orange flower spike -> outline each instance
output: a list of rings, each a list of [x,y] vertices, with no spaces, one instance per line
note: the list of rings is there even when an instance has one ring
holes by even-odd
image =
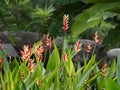
[[[78,40],[74,46],[75,47],[76,55],[81,49],[80,50],[81,45],[80,40]]]
[[[51,50],[52,45],[52,41],[51,36],[49,39],[49,33],[46,37],[46,44]]]
[[[35,53],[38,57],[38,60],[41,61],[42,60],[42,56],[44,52],[44,46],[42,44],[38,45],[35,49]]]
[[[64,15],[63,18],[63,28],[65,34],[68,28],[69,16],[70,15]]]
[[[29,60],[28,65],[28,69],[30,72],[31,73],[35,70],[36,64],[35,65],[34,60]]]
[[[25,62],[25,60],[29,60],[32,54],[32,47],[28,48],[30,47],[26,45],[23,46],[23,51],[20,51],[21,55],[22,61]]]
[[[102,42],[102,39],[99,39],[98,32],[95,32],[94,37],[93,38],[96,44],[100,44],[98,43]]]
[[[65,52],[63,55],[63,59],[66,63],[67,59],[67,54]]]
[[[90,53],[92,49],[92,45],[89,43],[86,47],[86,52],[89,53]]]
[[[2,67],[3,63],[3,59],[0,55],[0,67]]]

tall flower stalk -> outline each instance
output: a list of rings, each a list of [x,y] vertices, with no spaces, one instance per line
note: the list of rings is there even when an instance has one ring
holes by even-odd
[[[68,28],[69,23],[68,25],[69,21],[69,15],[66,15],[66,13],[63,17],[63,25],[64,35],[66,35],[66,30],[67,32]]]

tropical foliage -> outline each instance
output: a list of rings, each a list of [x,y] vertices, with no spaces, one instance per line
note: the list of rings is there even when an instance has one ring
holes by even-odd
[[[22,90],[103,90],[101,89],[110,90],[120,90],[120,55],[118,55],[117,60],[115,59],[110,62],[106,62],[101,65],[102,60],[96,61],[96,56],[93,49],[92,58],[84,57],[81,65],[81,62],[73,63],[73,57],[79,58],[77,54],[82,51],[82,44],[78,38],[87,38],[92,39],[91,34],[95,33],[94,38],[95,45],[103,41],[103,45],[109,45],[108,49],[109,48],[114,47],[118,47],[120,46],[119,42],[120,38],[119,34],[120,16],[120,1],[118,0],[59,0],[0,0],[0,30],[3,31],[14,32],[22,30],[36,32],[42,35],[48,33],[50,33],[43,38],[44,39],[37,42],[32,46],[30,45],[24,45],[20,52],[20,58],[14,58],[12,61],[8,59],[7,52],[2,49],[2,44],[0,41],[0,89],[5,90],[17,90],[15,89]],[[62,48],[58,48],[56,44],[55,37],[60,35],[64,39],[63,43]],[[85,51],[88,56],[91,51],[91,44],[88,44]],[[98,33],[101,34],[102,39],[98,37]]]

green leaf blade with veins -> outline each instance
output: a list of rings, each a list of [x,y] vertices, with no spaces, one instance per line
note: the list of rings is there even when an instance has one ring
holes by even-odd
[[[75,22],[73,23],[71,31],[72,32],[72,36],[75,38],[81,34],[83,32],[89,28],[99,25],[102,19],[103,14],[104,12],[118,8],[120,9],[120,2],[115,2],[113,3],[105,3],[97,4],[93,6],[89,9],[84,12],[78,16]]]

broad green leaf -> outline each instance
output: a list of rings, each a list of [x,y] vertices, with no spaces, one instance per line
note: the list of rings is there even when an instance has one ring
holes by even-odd
[[[60,77],[60,74],[58,69],[55,77],[54,85],[54,89],[52,90],[61,90],[58,88],[60,88],[59,84],[60,86],[60,79],[59,81]]]
[[[19,71],[19,65],[17,61],[16,62],[16,58],[13,62],[13,63],[17,65],[15,66],[14,67],[14,68],[12,72],[12,76],[13,80],[14,82],[14,80],[17,76]]]
[[[26,88],[25,83],[22,83],[22,90],[26,90]]]
[[[89,3],[106,3],[120,1],[118,0],[84,0],[87,1]]]
[[[87,72],[82,74],[84,75],[81,75],[81,78],[76,87],[76,90],[80,90],[85,84],[85,80],[87,80],[92,70],[96,68],[98,64],[99,63],[95,64],[90,68],[86,71]]]
[[[58,67],[56,68],[50,72],[49,76],[47,77],[46,78],[46,83],[47,85],[45,86],[50,87],[52,85],[53,79],[55,79],[58,69]]]
[[[96,55],[92,56],[92,57],[86,66],[85,65],[84,73],[89,70],[89,67],[90,69],[95,62]]]
[[[13,89],[14,87],[12,78],[12,74],[9,70],[8,75],[8,89],[11,90],[15,90]]]
[[[29,90],[37,81],[42,75],[41,70],[40,63],[37,63],[35,71],[30,75],[25,79],[27,80],[24,80],[25,85],[27,90]]]
[[[120,87],[120,53],[117,58],[117,71],[116,69],[117,79],[118,84]]]
[[[2,88],[4,90],[8,89],[8,87],[6,87],[5,82],[2,75],[1,75],[0,79],[1,81],[0,85],[1,83],[1,87],[0,90]]]
[[[103,3],[97,4],[93,6],[87,10],[85,11],[77,17],[76,21],[73,23],[71,31],[74,38],[75,38],[80,34],[89,28],[93,27],[100,24],[100,23],[102,19],[102,14],[105,12],[115,8],[119,8],[120,10],[120,2],[116,2],[112,3]]]
[[[69,73],[68,71],[69,75],[71,75],[75,73],[75,69],[72,61],[71,55],[69,49],[68,51],[68,65],[67,63],[69,71]]]
[[[54,49],[51,55],[50,56],[47,66],[47,69],[45,70],[49,71],[50,70],[51,71],[55,69],[60,63],[60,58],[58,50],[55,43],[54,44]]]
[[[101,73],[100,72],[96,74],[87,81],[87,83],[89,83],[93,81],[98,78],[98,77]]]
[[[3,50],[0,51],[0,55],[4,60],[4,64],[3,68],[6,75],[8,75],[9,70],[9,66],[8,61],[6,56],[6,52]]]
[[[109,78],[113,78],[114,75],[116,71],[116,65],[117,67],[116,60],[115,59],[113,60],[108,72],[108,76]]]
[[[15,84],[14,85],[14,90],[21,90],[21,83],[17,83]]]
[[[31,90],[40,90],[37,84],[35,82],[33,89]]]
[[[120,90],[120,87],[115,83],[117,82],[115,82],[111,79],[107,79],[106,84],[106,90]]]

